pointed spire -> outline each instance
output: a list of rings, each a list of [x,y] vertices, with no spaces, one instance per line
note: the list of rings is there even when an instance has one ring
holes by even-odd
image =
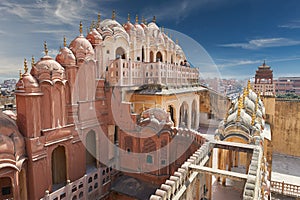
[[[153,16],[152,22],[156,23],[156,16]]]
[[[266,64],[265,61],[264,59],[263,66],[267,65]]]
[[[80,36],[84,35],[83,34],[83,28],[82,21],[80,21],[79,32],[80,32]]]
[[[34,67],[35,65],[35,60],[33,54],[32,56],[31,63],[31,67]]]
[[[112,13],[112,20],[115,20],[116,16],[115,10],[113,10]]]
[[[27,62],[26,58],[24,58],[24,70],[26,74],[28,70]]]
[[[68,46],[67,45],[66,38],[64,35],[63,42],[64,47]]]
[[[48,54],[48,52],[47,43],[48,42],[44,41],[44,50],[46,57]]]
[[[128,22],[130,22],[130,13],[128,13],[128,17],[127,18]]]
[[[178,37],[176,40],[176,44],[178,45],[179,44]]]
[[[136,15],[135,22],[138,23],[139,22],[138,15]]]
[[[22,70],[20,68],[19,73],[19,78],[22,79],[23,75],[22,74]]]

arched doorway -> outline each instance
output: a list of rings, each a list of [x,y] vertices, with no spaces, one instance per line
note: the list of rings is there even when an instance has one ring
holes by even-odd
[[[154,62],[154,54],[151,50],[150,53],[150,62]]]
[[[118,47],[116,50],[116,59],[122,58],[120,59],[126,59],[125,51],[122,47]]]
[[[159,62],[163,62],[163,57],[161,52],[159,50],[156,55],[156,61]]]
[[[197,122],[197,118],[198,114],[197,113],[197,109],[196,100],[193,100],[192,106],[191,121],[192,119],[191,124],[191,128],[196,130],[198,127]]]
[[[188,126],[188,104],[185,102],[183,102],[180,108],[179,123],[179,127],[187,128]]]
[[[65,147],[63,146],[59,146],[53,150],[52,155],[52,191],[54,191],[58,189],[66,184],[67,178],[66,154]]]
[[[145,54],[144,47],[142,47],[142,62],[146,61],[145,60]]]
[[[171,105],[169,105],[168,108],[168,110],[170,114],[171,119],[173,122],[175,127],[176,127],[175,116],[175,111],[173,106]]]
[[[13,194],[13,190],[11,178],[7,177],[4,177],[0,178],[0,190],[1,188],[0,195],[0,199],[12,199],[14,198]]]
[[[86,170],[87,172],[97,167],[96,150],[96,136],[94,131],[92,130],[88,132],[86,136],[86,145],[85,143],[86,151]]]

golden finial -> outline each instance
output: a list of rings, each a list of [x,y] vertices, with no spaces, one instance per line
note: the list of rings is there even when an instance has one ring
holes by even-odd
[[[128,17],[127,18],[128,22],[130,22],[130,13],[128,13]]]
[[[247,85],[248,92],[251,88],[251,84],[250,80],[248,80]]]
[[[32,68],[35,64],[34,56],[32,56],[31,63]]]
[[[241,110],[243,107],[243,98],[241,97],[239,98],[238,107],[237,120],[238,122],[240,119]]]
[[[46,57],[48,54],[48,50],[46,41],[44,41],[44,50]]]
[[[156,23],[156,16],[153,16],[153,18],[152,22]]]
[[[91,32],[93,28],[93,25],[92,21],[89,28],[89,32]]]
[[[92,20],[92,27],[93,29],[96,28],[96,24],[95,20]]]
[[[24,70],[26,74],[28,70],[27,62],[26,58],[24,58]]]
[[[112,20],[115,20],[116,16],[115,10],[113,10],[112,15]]]
[[[101,20],[101,16],[99,11],[98,13],[97,26],[97,28],[99,28]]]
[[[143,104],[142,110],[144,113],[145,109],[145,105]]]
[[[255,122],[256,116],[255,112],[253,112],[252,116],[252,120],[251,125],[253,126]]]
[[[143,15],[142,18],[142,23],[145,24],[146,24],[146,21]]]
[[[22,70],[19,70],[19,78],[22,79]]]
[[[80,23],[79,30],[81,36],[83,33],[83,28],[82,21],[80,21]]]
[[[138,23],[139,22],[138,17],[138,15],[136,15],[135,22]]]
[[[67,45],[66,38],[64,35],[63,42],[64,47],[68,46]]]

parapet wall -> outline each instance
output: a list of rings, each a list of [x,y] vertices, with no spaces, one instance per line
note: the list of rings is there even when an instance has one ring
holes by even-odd
[[[299,146],[300,142],[300,104],[300,100],[292,100],[276,99],[275,104],[275,116],[272,125],[273,125],[272,130],[272,134],[273,152],[276,153],[285,154],[293,156],[300,156]]]

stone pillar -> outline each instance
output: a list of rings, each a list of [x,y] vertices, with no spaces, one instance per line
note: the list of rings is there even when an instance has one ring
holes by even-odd
[[[236,150],[234,153],[235,154],[234,159],[234,167],[238,167],[239,158],[239,154]]]
[[[191,118],[192,112],[192,104],[191,104],[189,105],[188,106],[188,112],[187,127],[189,129],[191,129],[191,124],[192,116]]]

